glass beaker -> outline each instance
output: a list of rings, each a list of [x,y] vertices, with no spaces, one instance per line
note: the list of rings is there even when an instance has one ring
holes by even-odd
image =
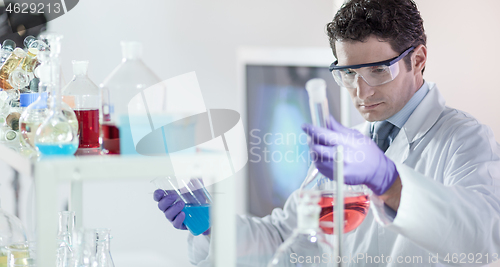
[[[179,197],[176,201],[182,201],[186,204],[183,210],[182,210],[185,214],[184,224],[194,236],[201,234],[210,228],[210,206],[212,202],[211,197],[204,185],[201,178],[192,178],[187,182],[180,178],[166,177],[160,177],[151,181],[155,186],[155,187],[164,191],[165,195],[169,195],[173,194]]]
[[[77,117],[79,125],[79,150],[100,150],[100,125],[99,121],[100,99],[100,93],[99,88],[87,77],[88,61],[78,61],[72,60],[74,76],[72,80],[63,90],[63,101],[73,109]]]
[[[120,147],[122,142],[128,146],[132,146],[135,151],[135,146],[132,141],[132,136],[129,120],[129,116],[128,107],[130,100],[137,94],[151,86],[161,82],[161,80],[146,66],[142,60],[142,44],[138,42],[125,42],[121,41],[122,51],[122,61],[120,65],[113,70],[100,86],[102,90],[102,106],[103,122],[101,126],[103,137],[103,148],[110,154],[120,154],[124,149]]]
[[[8,254],[7,247],[14,244],[24,244],[27,240],[26,233],[23,225],[20,219],[13,215],[4,211],[4,210],[0,208],[0,267],[6,267],[7,265]]]

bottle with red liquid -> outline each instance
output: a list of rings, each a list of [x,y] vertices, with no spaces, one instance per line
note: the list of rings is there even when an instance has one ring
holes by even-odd
[[[78,61],[72,60],[74,75],[70,83],[63,89],[63,101],[71,107],[75,113],[78,121],[78,126],[79,146],[76,155],[91,155],[100,154],[101,149],[100,138],[100,125],[99,121],[100,113],[100,89],[87,77],[88,61]]]
[[[103,122],[101,127],[103,134],[103,150],[110,154],[124,154],[135,153],[135,146],[131,131],[129,119],[135,115],[130,112],[134,107],[129,106],[131,99],[142,92],[149,87],[160,83],[161,81],[146,65],[142,60],[142,44],[138,42],[127,42],[121,41],[122,53],[122,61],[120,65],[113,70],[100,86],[102,90],[102,106]],[[149,124],[145,121],[145,130],[151,130]]]

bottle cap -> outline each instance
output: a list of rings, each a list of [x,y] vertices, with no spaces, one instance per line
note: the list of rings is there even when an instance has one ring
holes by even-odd
[[[306,89],[308,93],[310,101],[314,102],[312,103],[317,103],[322,102],[326,100],[326,81],[320,78],[315,78],[310,80],[306,83]]]
[[[30,104],[34,102],[38,99],[39,95],[38,93],[22,93],[20,96],[20,107],[26,107],[30,105]]]
[[[75,76],[87,75],[87,72],[89,61],[78,61],[74,60],[72,61],[73,67],[73,72]]]
[[[30,82],[29,87],[30,91],[35,92],[33,93],[38,93],[38,88],[40,80],[41,79],[34,77],[36,78],[33,78]]]
[[[142,57],[142,43],[134,41],[121,41],[122,53],[122,57],[125,59],[137,59]]]

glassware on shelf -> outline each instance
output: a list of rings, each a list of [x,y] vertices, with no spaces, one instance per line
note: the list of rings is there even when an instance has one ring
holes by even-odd
[[[162,81],[142,62],[142,44],[138,42],[121,42],[122,50],[122,63],[112,71],[110,75],[106,77],[104,81],[100,86],[102,89],[102,106],[103,122],[101,126],[103,139],[103,149],[110,154],[120,154],[121,149],[121,142],[128,147],[132,146],[135,151],[135,146],[132,141],[129,119],[128,106],[131,99],[145,89],[153,85],[160,83]]]
[[[2,44],[0,51],[0,64],[3,64],[12,53],[16,47],[16,43],[13,41],[9,39],[6,39]]]
[[[183,201],[185,204],[183,211],[186,215],[184,223],[190,232],[195,236],[201,234],[210,228],[209,208],[212,202],[210,195],[204,186],[201,178],[194,178],[187,182],[180,178],[166,177],[159,177],[152,181],[155,187],[164,191],[166,195],[174,194],[180,197],[179,201]]]
[[[63,90],[63,101],[73,109],[77,117],[79,126],[79,146],[77,154],[98,154],[100,151],[100,125],[99,121],[100,99],[100,93],[99,88],[87,77],[88,61],[72,61],[74,75],[72,80]]]
[[[30,146],[32,149],[36,149],[34,142],[36,132],[38,128],[46,118],[48,113],[47,106],[47,100],[48,96],[45,91],[46,85],[41,85],[39,93],[25,94],[21,94],[21,105],[28,105],[21,115],[19,122],[20,124],[20,131],[22,138],[26,144]],[[35,101],[32,100],[36,97]]]
[[[272,267],[277,266],[281,267],[288,266],[331,266],[334,262],[333,254],[334,250],[333,245],[329,242],[326,234],[322,232],[319,226],[319,218],[321,209],[318,204],[320,197],[319,191],[313,190],[304,190],[301,193],[297,210],[297,227],[292,234],[277,250],[267,267]]]
[[[21,48],[16,48],[1,67],[0,70],[0,88],[7,90],[13,89],[13,87],[8,81],[10,75],[19,65],[24,59],[27,55],[26,51],[25,53]]]
[[[58,213],[59,217],[59,225],[57,239],[58,246],[57,248],[56,267],[67,267],[71,266],[71,261],[73,257],[73,244],[72,240],[73,236],[73,232],[75,225],[75,211],[62,211]]]
[[[110,229],[100,228],[95,229],[95,242],[96,246],[95,249],[96,253],[95,258],[95,267],[114,267],[114,265],[111,254],[110,249],[110,240],[111,238],[110,233]]]
[[[26,233],[23,225],[21,221],[16,217],[0,208],[0,267],[4,267],[8,266],[7,263],[8,254],[7,247],[12,245],[19,244],[24,244],[27,240]]]
[[[51,34],[46,36],[49,43],[50,49],[49,68],[50,66],[50,79],[48,89],[50,93],[48,101],[49,113],[47,117],[37,130],[35,137],[35,145],[40,153],[45,156],[54,155],[72,155],[76,152],[78,145],[77,126],[72,126],[64,112],[75,113],[70,109],[66,111],[63,110],[61,92],[60,67],[60,63],[59,59],[61,35]],[[39,77],[43,80],[47,77]]]

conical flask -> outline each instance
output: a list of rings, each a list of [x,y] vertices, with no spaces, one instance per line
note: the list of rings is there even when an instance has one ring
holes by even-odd
[[[122,50],[122,62],[104,81],[100,86],[102,90],[102,104],[103,122],[101,127],[103,134],[103,149],[107,150],[109,154],[118,154],[125,149],[128,151],[133,150],[135,151],[135,147],[131,137],[128,108],[130,100],[135,96],[151,86],[162,82],[142,61],[142,44],[138,42],[121,42]],[[119,147],[123,143],[126,147]],[[158,96],[159,99],[165,96]]]
[[[315,190],[303,190],[301,194],[297,211],[297,227],[292,234],[277,250],[271,261],[269,262],[268,267],[274,267],[297,266],[310,267],[331,266],[333,258],[333,245],[329,242],[326,234],[324,234],[319,226],[319,217],[321,209],[318,204],[320,200],[320,193]]]
[[[60,211],[59,214],[59,227],[58,231],[57,240],[58,245],[57,250],[56,267],[67,267],[71,266],[71,261],[73,257],[73,232],[75,225],[75,211]]]
[[[79,125],[79,147],[78,151],[84,154],[96,152],[96,153],[100,151],[100,125],[99,121],[100,99],[100,89],[87,77],[88,61],[72,61],[74,75],[71,82],[63,89],[63,101],[73,109],[77,117]]]
[[[52,34],[47,37],[51,48],[49,64],[50,70],[50,78],[48,90],[50,93],[48,102],[49,110],[49,115],[39,127],[35,136],[35,145],[40,153],[45,156],[54,155],[72,155],[76,152],[78,145],[77,126],[72,126],[70,121],[67,118],[62,107],[61,85],[60,76],[60,62],[59,58],[60,48],[60,41],[63,36]],[[75,113],[71,109],[65,112]],[[43,80],[46,77],[39,77]]]
[[[110,247],[110,229],[100,228],[95,230],[96,246],[95,265],[93,266],[100,267],[115,267],[111,256]]]

